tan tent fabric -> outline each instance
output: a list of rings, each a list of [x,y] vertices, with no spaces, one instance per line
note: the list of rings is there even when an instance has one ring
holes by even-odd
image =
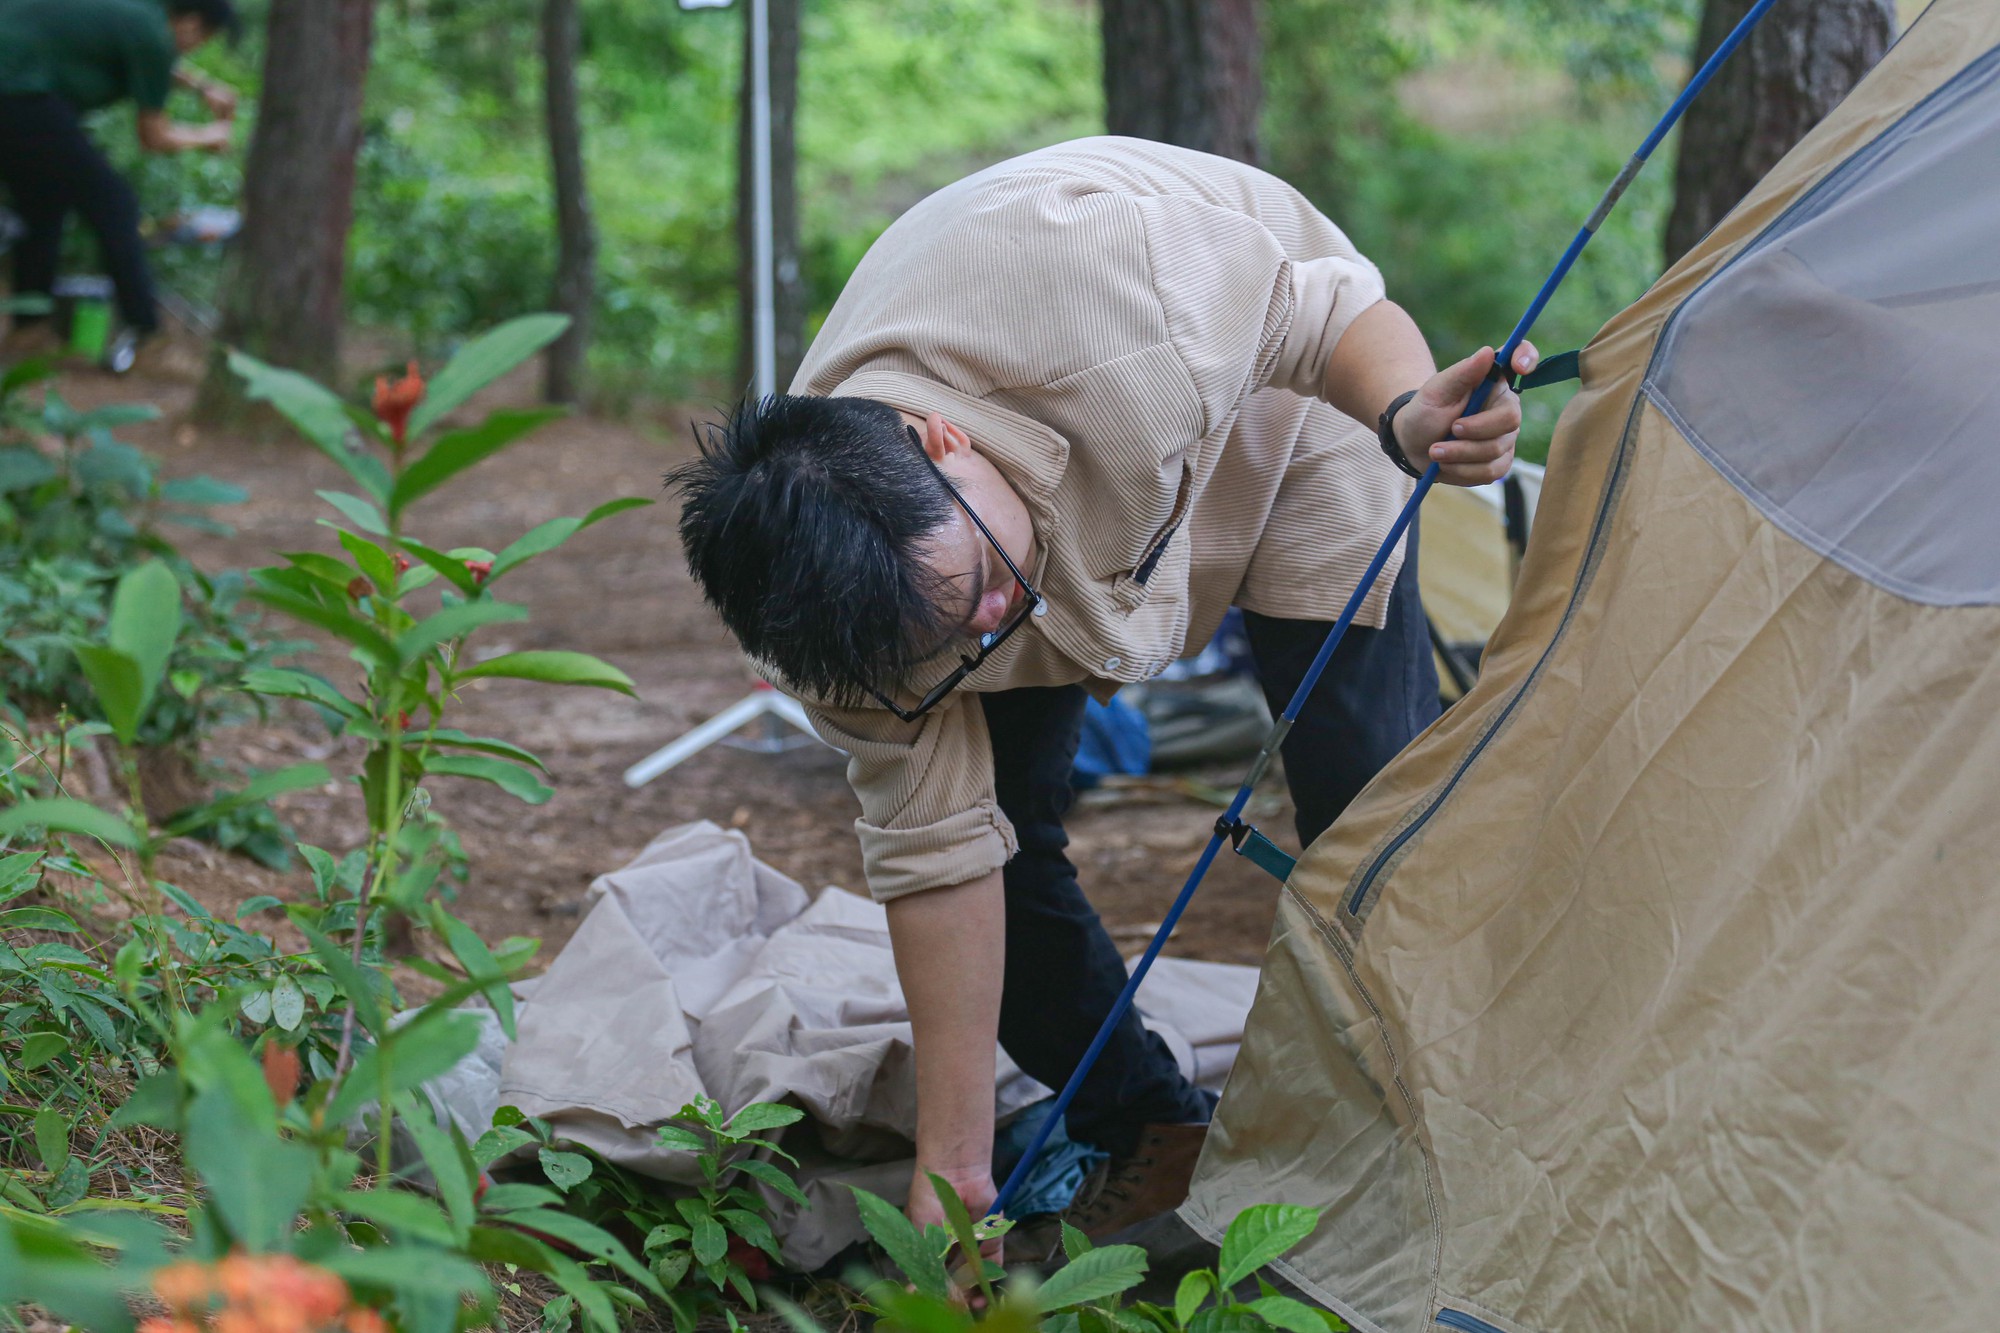
[[[1876,71],[1702,244],[1585,350],[1583,390],[1563,416],[1520,584],[1473,692],[1399,758],[1304,857],[1286,889],[1250,1025],[1184,1218],[1213,1239],[1242,1206],[1277,1199],[1326,1209],[1320,1229],[1283,1267],[1304,1289],[1369,1333],[1414,1333],[1439,1326],[1476,1330],[1987,1329],[2000,1299],[2000,892],[2000,606],[1908,598],[1767,489],[1747,494],[1669,418],[1675,393],[1648,370],[1667,320],[1846,162],[1890,133],[1921,133],[1933,92],[2000,69],[2000,4],[1937,0]],[[2000,446],[1988,374],[1979,379],[1884,355],[1845,366],[1869,402],[1915,375],[1953,423],[1989,459]],[[1781,404],[1775,429],[1843,433],[1855,418],[1774,377],[1733,384]],[[1899,489],[1900,504],[1961,474],[1925,437],[1908,441],[1924,485]],[[1834,304],[1771,335],[1842,343]],[[1874,244],[1928,244],[1939,202]],[[2000,215],[1946,220],[2000,245]],[[1847,450],[1803,450],[1815,469],[1841,469]],[[1975,142],[1987,165],[2000,159],[1999,132]],[[1992,524],[1956,538],[1994,549]]]

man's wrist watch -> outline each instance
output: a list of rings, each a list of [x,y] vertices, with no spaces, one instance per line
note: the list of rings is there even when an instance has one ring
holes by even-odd
[[[1395,398],[1381,414],[1378,420],[1378,439],[1384,452],[1400,471],[1419,480],[1426,474],[1411,462],[1400,445],[1394,433],[1394,420],[1399,411],[1417,396],[1417,390],[1411,390]]]

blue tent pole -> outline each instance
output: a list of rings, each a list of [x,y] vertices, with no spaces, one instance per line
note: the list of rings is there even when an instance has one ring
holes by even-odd
[[[1064,1114],[1130,1006],[1146,976],[1204,878],[1290,728],[1438,475],[1439,465],[1434,461],[1426,469],[1328,634],[1301,683],[1267,737],[1258,756],[1109,1013],[1029,1145],[998,1194],[989,1215],[1002,1214],[1031,1171],[1052,1130]],[[1770,10],[1777,0],[1759,0],[1698,70],[1611,183],[1495,356],[1497,366],[1505,367],[1583,251],[1652,154],[1714,74]],[[1474,392],[1465,415],[1476,414],[1490,395],[1490,379]]]

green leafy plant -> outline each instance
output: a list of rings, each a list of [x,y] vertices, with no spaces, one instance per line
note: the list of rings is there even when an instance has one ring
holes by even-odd
[[[137,852],[139,885],[151,888],[154,857],[166,841],[192,832],[280,793],[327,782],[331,775],[322,763],[304,763],[258,776],[241,789],[179,812],[155,830],[146,811],[138,749],[140,726],[167,682],[170,661],[182,626],[181,584],[162,560],[151,558],[127,570],[116,583],[102,640],[77,639],[70,644],[111,737],[118,743],[116,754],[128,796],[127,835],[110,840]],[[37,824],[36,811],[46,815],[57,811],[28,801],[8,812],[7,832]],[[65,818],[85,821],[68,832],[94,833],[101,820],[71,811]]]
[[[141,1218],[105,1216],[103,1204],[85,1200],[61,1225],[0,1212],[0,1299],[37,1301],[102,1333],[131,1326],[119,1299],[146,1286],[170,1262],[213,1264],[229,1254],[290,1255],[339,1276],[363,1305],[385,1311],[396,1329],[445,1333],[460,1326],[461,1310],[474,1319],[491,1317],[494,1295],[483,1262],[547,1273],[605,1333],[617,1329],[616,1307],[644,1304],[624,1283],[664,1301],[658,1282],[616,1237],[579,1217],[495,1190],[480,1197],[478,1158],[455,1126],[440,1127],[412,1093],[473,1049],[480,1025],[457,1006],[495,978],[470,978],[394,1026],[386,1026],[348,1076],[298,1087],[299,1063],[284,1046],[266,1043],[262,1068],[228,1028],[229,1004],[174,1017],[167,1066],[140,1081],[114,1120],[121,1125],[148,1125],[176,1136],[189,1180],[200,1180],[203,1195],[189,1207],[187,1241]],[[367,1178],[346,1143],[349,1122],[364,1115],[381,1131],[388,1117],[396,1112],[420,1159],[404,1172]],[[429,1176],[436,1198],[394,1187],[419,1168]],[[337,974],[345,957],[322,938],[315,944]],[[90,1251],[110,1243],[115,1262],[96,1262]],[[619,1284],[594,1273],[617,1273]]]
[[[1248,1317],[1289,1333],[1341,1333],[1349,1327],[1338,1317],[1277,1292],[1259,1271],[1306,1239],[1319,1222],[1319,1210],[1292,1205],[1262,1204],[1243,1209],[1225,1231],[1217,1268],[1192,1270],[1181,1279],[1171,1311],[1141,1304],[1133,1308],[1160,1329],[1179,1327],[1194,1333],[1220,1333]],[[1260,1295],[1244,1302],[1236,1298],[1237,1287],[1255,1276]]]
[[[662,1146],[692,1153],[704,1179],[692,1196],[675,1197],[584,1147],[563,1141],[548,1122],[504,1106],[495,1114],[494,1127],[474,1145],[474,1157],[484,1169],[504,1157],[523,1157],[533,1148],[532,1167],[544,1183],[499,1182],[485,1192],[487,1206],[554,1206],[611,1230],[643,1237],[640,1248],[646,1265],[672,1299],[669,1306],[684,1324],[730,1291],[753,1310],[759,1307],[758,1283],[782,1262],[763,1200],[746,1182],[757,1181],[804,1207],[807,1201],[789,1174],[773,1161],[750,1155],[762,1151],[791,1163],[793,1159],[763,1135],[798,1122],[804,1113],[787,1106],[758,1102],[729,1115],[712,1099],[701,1097],[683,1107],[657,1133]],[[560,1327],[575,1305],[570,1301],[551,1307],[550,1324]],[[687,1282],[696,1273],[706,1285]]]
[[[307,1081],[293,1040],[306,1011],[306,996],[290,997],[283,976],[264,989],[225,992],[196,1011],[159,988],[135,936],[105,969],[81,953],[0,951],[0,988],[31,966],[44,986],[52,967],[70,971],[62,1002],[88,1033],[88,1044],[40,1017],[0,1029],[9,1069],[50,1079],[108,1058],[130,1062],[131,1094],[98,1132],[145,1126],[170,1134],[179,1145],[186,1191],[174,1205],[159,1198],[104,1199],[89,1192],[89,1170],[43,1107],[0,1106],[0,1127],[25,1115],[24,1150],[40,1163],[0,1204],[0,1303],[31,1299],[105,1333],[131,1326],[123,1301],[171,1264],[214,1265],[230,1254],[292,1256],[340,1278],[357,1301],[411,1333],[448,1333],[467,1301],[474,1316],[492,1311],[493,1292],[482,1264],[507,1264],[548,1275],[595,1329],[614,1333],[618,1306],[673,1301],[651,1272],[610,1231],[563,1209],[559,1195],[522,1186],[480,1189],[482,1167],[505,1148],[483,1138],[476,1150],[453,1125],[439,1125],[417,1090],[472,1052],[482,1025],[462,1004],[505,988],[521,955],[460,979],[420,1008],[392,1017],[387,980],[378,968],[354,966],[346,950],[312,924],[337,914],[308,903],[291,912],[318,970],[360,1017],[359,1058]],[[0,860],[0,909],[27,892],[40,852]],[[87,823],[92,806],[47,800],[32,812],[53,833]],[[0,928],[67,929],[74,923],[39,909],[0,910]],[[347,1142],[355,1124],[367,1125],[380,1149],[371,1177]],[[417,1161],[398,1166],[387,1152],[392,1122],[415,1147]],[[187,1216],[187,1240],[144,1219],[147,1211]],[[436,1200],[400,1187],[422,1171]],[[192,899],[176,895],[190,922],[211,919]],[[131,829],[114,819],[96,832],[130,839]],[[0,815],[0,831],[10,831],[18,806]],[[244,1040],[257,1033],[262,1070]]]
[[[1304,1240],[1318,1223],[1318,1210],[1288,1205],[1256,1205],[1241,1211],[1226,1230],[1217,1268],[1191,1271],[1180,1281],[1172,1307],[1123,1299],[1146,1278],[1148,1260],[1143,1248],[1127,1245],[1095,1247],[1081,1232],[1065,1224],[1062,1233],[1066,1263],[1039,1284],[1024,1272],[1006,1276],[998,1266],[979,1258],[981,1244],[1006,1232],[1007,1222],[973,1218],[948,1182],[934,1175],[930,1181],[951,1225],[918,1230],[899,1208],[862,1189],[853,1189],[864,1226],[903,1279],[866,1282],[862,1309],[895,1333],[965,1333],[976,1326],[988,1333],[1140,1333],[1254,1333],[1266,1327],[1292,1333],[1345,1333],[1344,1320],[1276,1291],[1259,1271]],[[1240,1301],[1237,1288],[1255,1277],[1260,1294]],[[977,1287],[984,1309],[975,1313],[961,1293]],[[804,1317],[793,1308],[794,1323]]]
[[[676,1289],[691,1271],[697,1271],[717,1293],[730,1288],[754,1310],[759,1304],[750,1273],[733,1253],[732,1236],[778,1263],[783,1263],[760,1196],[743,1182],[757,1181],[803,1207],[807,1200],[788,1173],[771,1161],[750,1155],[761,1150],[796,1166],[796,1160],[762,1135],[801,1121],[803,1112],[794,1107],[765,1103],[749,1104],[730,1116],[711,1098],[697,1097],[657,1131],[661,1146],[692,1153],[704,1177],[694,1196],[676,1201],[677,1219],[655,1225],[647,1232],[642,1248],[650,1266],[667,1289]]]
[[[383,908],[436,929],[466,971],[487,971],[493,960],[481,941],[431,896],[443,868],[438,832],[423,820],[431,802],[423,780],[444,774],[484,781],[530,804],[550,799],[540,760],[511,741],[468,734],[443,723],[457,690],[474,681],[506,678],[632,691],[624,673],[586,654],[563,651],[510,652],[476,659],[468,642],[483,627],[526,619],[527,609],[494,596],[504,577],[607,516],[651,502],[636,498],[610,502],[581,518],[551,518],[500,549],[439,549],[417,538],[407,525],[413,504],[558,415],[553,409],[497,410],[475,424],[452,428],[444,420],[480,390],[552,341],[566,325],[564,317],[544,315],[516,319],[468,343],[427,383],[414,373],[398,381],[378,380],[371,412],[347,403],[308,378],[237,353],[229,359],[251,398],[267,402],[348,475],[357,490],[320,492],[340,519],[321,521],[335,531],[341,555],[305,550],[286,553],[286,564],[253,573],[254,596],[267,605],[344,643],[363,675],[352,695],[315,676],[286,668],[254,671],[243,682],[253,693],[309,701],[369,746],[359,777],[368,822],[367,879],[351,941],[358,963],[372,909]],[[436,610],[420,611],[417,594],[442,581]],[[512,1001],[502,985],[486,997],[510,1021]],[[356,1015],[351,1008],[336,1065],[348,1060]]]
[[[211,577],[193,568],[160,532],[167,522],[226,532],[206,514],[210,507],[242,501],[243,491],[205,477],[164,480],[145,453],[113,437],[114,429],[157,416],[150,406],[112,406],[79,413],[52,387],[46,363],[24,363],[0,373],[0,692],[17,707],[110,723],[129,761],[135,749],[175,758],[193,770],[197,742],[215,728],[255,710],[253,700],[236,688],[245,672],[271,665],[292,647],[259,634],[241,601],[243,576],[227,573]],[[287,839],[261,800],[234,803],[213,818],[177,819],[176,835],[208,833],[280,869],[288,861]]]
[[[548,419],[549,412],[502,412],[457,429],[443,418],[560,332],[562,320],[533,316],[471,342],[432,379],[379,384],[372,415],[298,376],[236,357],[253,396],[266,399],[354,476],[360,493],[328,492],[340,555],[302,551],[252,577],[255,597],[346,644],[362,671],[351,693],[304,672],[261,666],[242,685],[259,695],[306,700],[368,746],[357,774],[369,835],[345,857],[303,846],[315,892],[301,901],[252,900],[228,923],[150,872],[160,839],[221,818],[288,783],[327,780],[324,769],[287,770],[153,829],[132,771],[131,809],[121,816],[67,797],[62,786],[68,732],[49,745],[10,732],[7,741],[46,782],[17,786],[0,817],[0,848],[89,867],[108,854],[141,896],[112,959],[12,953],[24,964],[68,962],[102,999],[65,997],[58,1023],[47,1000],[0,1040],[38,1070],[58,1066],[80,1023],[98,1047],[130,1058],[132,1092],[107,1128],[153,1127],[179,1143],[188,1234],[184,1240],[137,1215],[113,1215],[89,1187],[74,1201],[77,1154],[44,1118],[29,1117],[15,1151],[40,1165],[33,1209],[0,1209],[0,1301],[33,1300],[104,1331],[130,1325],[124,1298],[156,1281],[171,1266],[217,1266],[226,1255],[285,1256],[337,1277],[361,1307],[380,1310],[404,1333],[446,1333],[493,1311],[486,1263],[547,1274],[592,1329],[615,1333],[620,1309],[657,1301],[685,1317],[690,1310],[612,1231],[570,1209],[560,1191],[521,1184],[479,1188],[495,1139],[469,1144],[453,1125],[440,1126],[417,1091],[472,1051],[482,1024],[460,1006],[482,1001],[513,1034],[511,981],[534,948],[530,940],[490,947],[442,905],[440,885],[462,853],[431,807],[427,777],[471,776],[531,802],[549,798],[538,759],[510,741],[468,735],[443,724],[456,691],[469,681],[503,678],[631,690],[623,673],[587,655],[555,651],[473,657],[466,641],[480,627],[527,616],[492,593],[503,576],[637,499],[541,524],[500,550],[434,550],[405,526],[412,505]],[[174,685],[169,664],[182,607],[160,564],[141,562],[118,579],[102,639],[74,645],[108,736],[129,753],[149,707]],[[421,1007],[398,1014],[382,951],[389,926],[431,930],[457,965],[410,959],[443,989]],[[241,918],[282,910],[307,947],[288,956]],[[374,1140],[368,1169],[347,1142],[358,1125]],[[400,1188],[422,1170],[436,1199]],[[419,1163],[398,1164],[394,1142],[414,1142]],[[443,596],[426,611],[417,596],[433,583]],[[89,858],[69,844],[94,841]]]
[[[0,1013],[0,1158],[14,1166],[0,1177],[0,1197],[8,1208],[35,1214],[65,1214],[84,1204],[92,1179],[91,1149],[121,1091],[137,1073],[144,1047],[132,1009],[115,986],[108,960],[69,910],[36,902],[46,859],[41,850],[0,854]],[[153,1201],[132,1198],[129,1206],[146,1207]]]

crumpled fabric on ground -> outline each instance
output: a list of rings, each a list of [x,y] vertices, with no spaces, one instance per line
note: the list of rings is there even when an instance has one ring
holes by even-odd
[[[810,1271],[864,1237],[848,1183],[903,1203],[910,1179],[916,1103],[910,1029],[881,905],[834,887],[811,899],[800,885],[755,859],[745,836],[704,821],[667,830],[628,864],[591,884],[587,916],[541,977],[518,985],[518,1041],[505,1043],[494,1020],[479,1050],[428,1088],[434,1104],[475,1138],[502,1104],[548,1120],[560,1135],[638,1173],[685,1186],[701,1178],[692,1155],[658,1146],[655,1129],[697,1095],[712,1096],[730,1111],[755,1102],[788,1102],[806,1110],[809,1119],[783,1132],[782,1145],[803,1162],[798,1179],[813,1206],[804,1209],[768,1194],[773,1226],[788,1264]],[[1193,1080],[1218,1089],[1233,1061],[1256,982],[1255,968],[1162,958],[1139,993],[1140,1008]],[[995,1072],[995,1112],[1001,1124],[1051,1094],[999,1052]]]

